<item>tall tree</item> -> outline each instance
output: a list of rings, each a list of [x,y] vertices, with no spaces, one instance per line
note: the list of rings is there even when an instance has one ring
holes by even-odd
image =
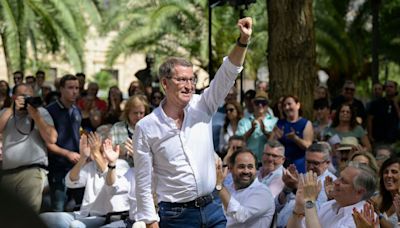
[[[312,0],[282,0],[278,1],[272,0],[267,0],[268,20],[268,32],[269,36],[268,49],[268,63],[270,75],[270,89],[272,97],[275,100],[282,96],[291,94],[299,97],[304,112],[304,116],[311,117],[314,86],[316,82],[316,58],[313,11]]]
[[[67,58],[76,70],[82,70],[84,66],[83,58],[84,44],[84,40],[88,25],[85,20],[89,17],[94,25],[100,24],[101,19],[96,1],[89,1],[71,0],[67,1],[51,0],[0,0],[0,33],[6,60],[9,77],[14,70],[24,70],[26,65],[28,42],[34,51],[34,58],[39,58],[38,52],[42,53],[55,52],[60,51],[59,54],[65,54]],[[81,13],[87,11],[87,16]]]

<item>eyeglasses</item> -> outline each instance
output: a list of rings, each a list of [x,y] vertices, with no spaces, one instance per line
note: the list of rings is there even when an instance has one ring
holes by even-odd
[[[317,167],[326,162],[327,160],[322,161],[318,161],[306,160],[307,165],[317,166]]]
[[[197,78],[195,77],[190,78],[178,77],[172,77],[169,79],[173,79],[179,83],[177,84],[186,84],[190,82],[192,84],[196,84],[197,82]]]
[[[266,106],[268,103],[268,101],[266,100],[254,100],[254,104],[257,106],[262,105],[262,106]]]
[[[355,88],[350,88],[346,87],[345,90],[346,91],[354,92],[355,90]]]
[[[236,110],[234,108],[230,108],[225,111],[229,112],[234,112]]]
[[[268,157],[272,157],[273,159],[277,159],[283,157],[283,156],[270,153],[265,152],[262,154]]]

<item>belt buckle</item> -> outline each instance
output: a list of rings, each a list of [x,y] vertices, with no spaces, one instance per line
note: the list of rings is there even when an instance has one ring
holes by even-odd
[[[204,198],[202,197],[198,197],[200,198],[195,199],[195,206],[199,208],[204,206],[205,202]]]

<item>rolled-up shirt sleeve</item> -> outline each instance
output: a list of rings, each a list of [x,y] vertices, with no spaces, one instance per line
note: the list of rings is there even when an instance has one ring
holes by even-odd
[[[70,173],[71,171],[68,172],[65,178],[65,181],[66,187],[71,188],[78,188],[85,187],[87,182],[88,174],[91,171],[89,170],[92,162],[85,164],[79,173],[79,179],[75,181],[72,181],[70,178]]]
[[[152,183],[152,152],[145,135],[139,124],[135,130],[133,146],[134,152],[134,160],[135,172],[136,190],[135,190],[137,202],[137,220],[142,221],[149,224],[160,220],[155,210],[154,202],[152,194],[151,181]]]

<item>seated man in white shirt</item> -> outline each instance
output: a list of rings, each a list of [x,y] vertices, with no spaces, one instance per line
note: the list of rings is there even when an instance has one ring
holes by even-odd
[[[244,148],[234,152],[230,158],[229,164],[229,168],[233,178],[233,185],[230,189],[223,187],[223,182],[228,172],[228,168],[222,168],[222,162],[217,162],[217,183],[216,188],[222,201],[224,210],[227,220],[227,227],[239,227],[248,228],[269,227],[272,221],[275,209],[273,198],[268,188],[264,185],[260,183],[256,177],[256,156],[249,150]]]
[[[68,173],[65,178],[66,185],[70,188],[76,188],[85,187],[84,197],[80,211],[72,212],[51,212],[40,214],[41,219],[45,222],[48,227],[66,228],[71,227],[99,227],[105,223],[105,215],[110,212],[123,211],[129,211],[129,206],[128,195],[125,191],[121,194],[114,194],[105,187],[105,181],[109,182],[114,171],[118,177],[125,174],[129,168],[129,166],[126,161],[112,159],[113,154],[109,154],[109,150],[103,150],[104,154],[100,152],[101,142],[100,137],[95,133],[91,133],[87,136],[83,134],[80,141],[80,159]],[[103,145],[103,149],[107,145],[111,145],[111,142],[108,138]],[[90,157],[93,161],[87,162]],[[119,152],[119,147],[115,150]]]
[[[331,149],[328,143],[322,142],[316,142],[307,148],[305,158],[306,162],[305,166],[307,171],[312,171],[317,174],[318,179],[322,183],[322,189],[319,194],[316,201],[316,205],[317,209],[324,203],[328,200],[324,185],[326,176],[331,181],[336,179],[336,176],[329,171],[328,169],[330,162],[330,155]],[[277,220],[277,227],[285,227],[287,223],[289,218],[292,214],[295,203],[295,194],[292,192],[296,192],[299,180],[299,175],[294,165],[290,165],[285,171],[283,175],[283,179],[285,186],[282,192],[275,199],[275,203],[276,209],[278,213]]]
[[[259,171],[258,176],[259,181],[267,186],[271,192],[274,198],[280,193],[285,185],[282,179],[284,169],[283,164],[285,160],[285,149],[283,145],[279,141],[275,140],[269,140],[266,145],[262,157],[262,166]]]
[[[376,176],[370,168],[364,164],[350,162],[346,168],[340,174],[340,178],[335,180],[332,195],[334,199],[324,203],[318,210],[315,205],[316,199],[321,189],[321,182],[317,180],[316,174],[311,172],[307,173],[305,177],[303,177],[296,195],[296,204],[287,226],[289,228],[308,227],[306,228],[319,228],[356,227],[352,215],[353,209],[361,210],[366,202],[374,193],[376,189]]]

